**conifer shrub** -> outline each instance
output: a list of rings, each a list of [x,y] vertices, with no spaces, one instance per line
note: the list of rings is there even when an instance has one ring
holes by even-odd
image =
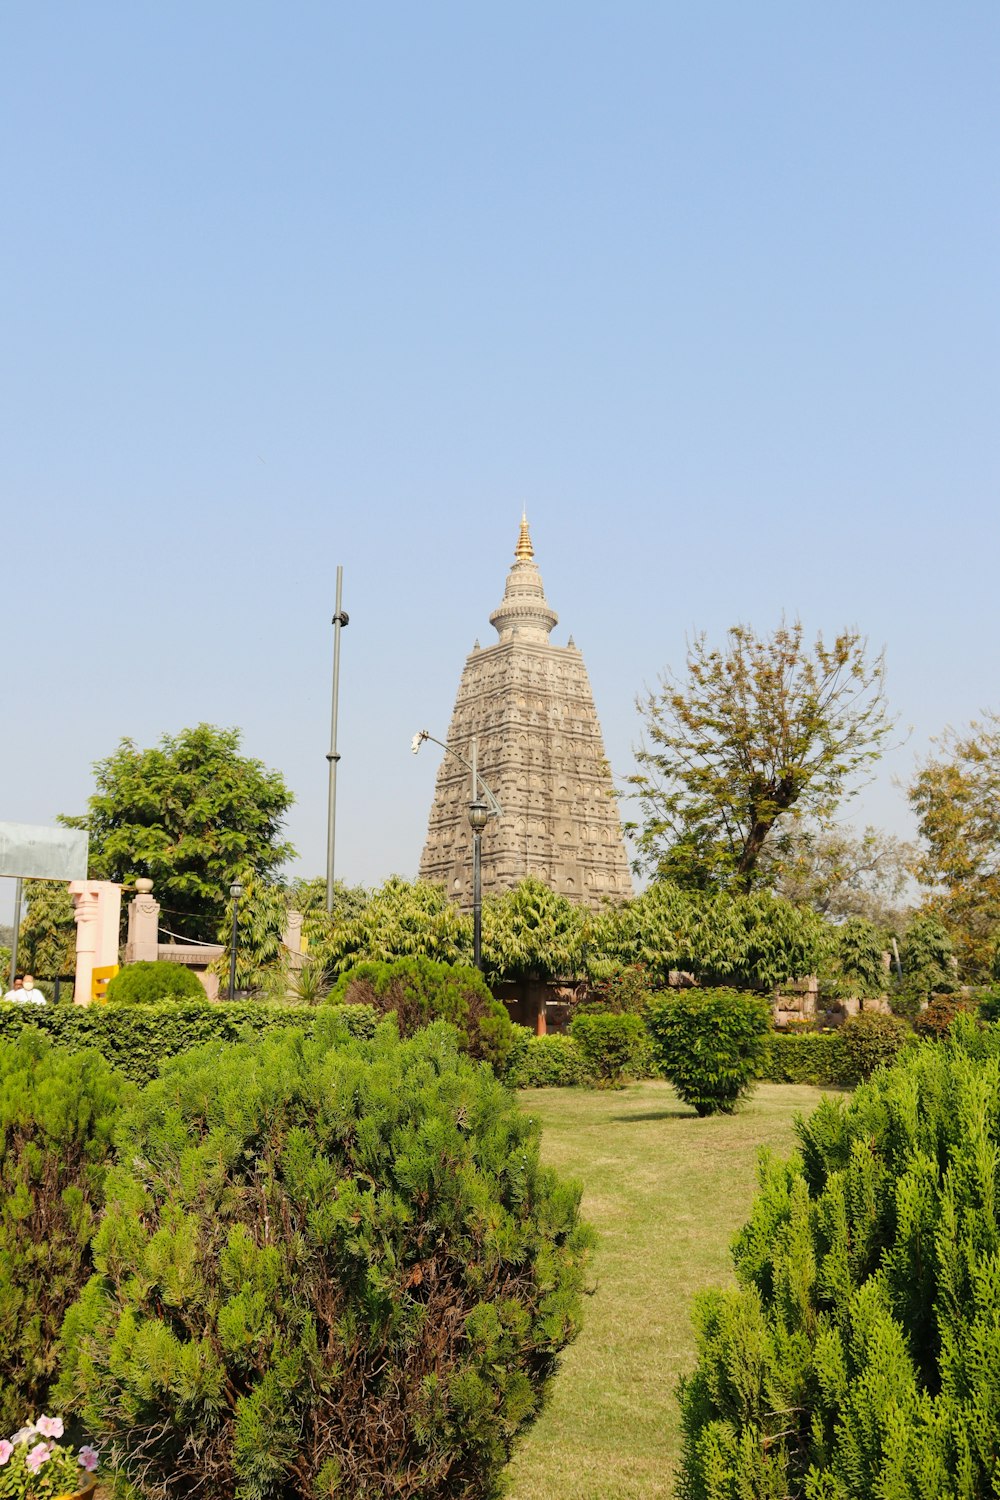
[[[721,989],[691,989],[653,1000],[646,1010],[646,1023],[651,1037],[654,1057],[663,1076],[671,1082],[682,1101],[694,1107],[700,1116],[733,1111],[739,1099],[750,1091],[766,1054],[766,1039],[772,1022],[769,1002],[753,993]]]
[[[160,960],[154,961],[141,961],[124,966],[110,982],[106,994],[106,1003],[115,1006],[153,1005],[180,999],[204,1000],[206,992],[195,974],[183,965]]]
[[[591,1076],[600,1087],[620,1088],[626,1079],[648,1075],[652,1064],[652,1054],[649,1036],[642,1018],[638,1015],[627,1011],[615,1012],[588,1011],[574,1015],[570,1025],[570,1036],[582,1055]]]
[[[367,1004],[383,1015],[395,1014],[401,1036],[410,1036],[418,1029],[439,1020],[448,1022],[459,1031],[461,1047],[473,1057],[488,1061],[501,1073],[512,1043],[512,1024],[505,1004],[494,998],[479,970],[465,965],[437,962],[418,955],[385,963],[371,962],[360,963],[342,975],[329,996],[330,1003]]]
[[[438,1024],[401,1043],[390,1021],[368,1042],[350,1041],[339,1022],[322,1018],[313,1040],[288,1032],[230,1048],[211,1046],[171,1063],[141,1095],[119,1128],[120,1165],[108,1176],[106,1213],[95,1246],[96,1274],[66,1318],[61,1396],[143,1493],[160,1497],[259,1500],[491,1497],[517,1436],[534,1419],[560,1350],[576,1334],[590,1235],[578,1218],[580,1190],[539,1165],[538,1129],[490,1070],[459,1054],[454,1029]]]
[[[100,1208],[103,1178],[112,1153],[112,1128],[129,1087],[93,1050],[70,1056],[53,1048],[36,1031],[0,1048],[0,1432],[6,1434],[20,1428],[33,1413],[45,1410],[56,1371],[56,1343],[64,1314],[92,1272],[91,1241]]]
[[[682,1387],[683,1455],[679,1494],[685,1500],[743,1500],[747,1497],[787,1497],[791,1500],[944,1500],[986,1500],[1000,1492],[1000,1235],[996,1207],[996,1175],[1000,1149],[1000,1065],[995,1038],[960,1017],[947,1041],[913,1047],[856,1091],[850,1101],[827,1099],[798,1128],[800,1153],[786,1162],[764,1159],[752,1216],[734,1244],[738,1289],[704,1293],[696,1301],[698,1367]]]
[[[110,1007],[101,1005],[45,1007],[0,1005],[0,1042],[39,1033],[67,1051],[97,1048],[109,1063],[131,1081],[144,1084],[157,1075],[163,1062],[212,1040],[231,1042],[254,1037],[266,1031],[297,1028],[310,1035],[335,1012],[352,1036],[371,1038],[379,1018],[370,1006],[298,1007],[258,1002],[209,1002],[203,992],[200,1001],[179,1001],[156,1006]]]
[[[535,1036],[526,1027],[514,1025],[512,1029],[514,1039],[506,1064],[505,1081],[511,1088],[571,1087],[589,1084],[592,1079],[586,1060],[576,1042],[569,1036],[554,1034]]]
[[[913,1030],[902,1018],[873,1011],[865,1011],[848,1019],[841,1028],[841,1042],[852,1073],[858,1079],[867,1079],[878,1067],[891,1066],[902,1049],[913,1040]]]

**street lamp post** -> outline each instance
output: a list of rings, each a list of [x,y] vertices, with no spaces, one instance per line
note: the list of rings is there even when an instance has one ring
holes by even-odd
[[[502,816],[502,809],[497,799],[478,772],[477,759],[477,742],[474,736],[471,741],[471,762],[451,746],[422,730],[413,737],[411,748],[414,754],[418,753],[421,745],[428,740],[438,745],[465,766],[471,772],[471,797],[468,807],[468,816],[473,835],[473,915],[474,961],[476,968],[482,970],[481,931],[482,899],[481,882],[481,836],[491,813]]]
[[[482,833],[489,816],[489,808],[484,801],[477,800],[470,802],[468,809],[469,822],[473,832],[473,906],[474,964],[477,969],[482,970],[481,935],[482,897],[481,886],[481,847]]]
[[[233,1002],[235,996],[236,969],[237,951],[239,899],[243,892],[243,887],[237,880],[230,885],[230,893],[233,903],[228,999]]]

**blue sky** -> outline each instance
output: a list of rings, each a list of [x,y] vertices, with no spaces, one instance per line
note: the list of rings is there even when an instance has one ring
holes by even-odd
[[[3,817],[42,823],[85,806],[92,764],[127,734],[143,745],[200,720],[243,726],[246,750],[285,772],[298,800],[289,828],[305,874],[322,872],[334,573],[345,568],[337,873],[367,883],[416,870],[433,788],[435,754],[408,754],[417,727],[444,736],[465,654],[490,628],[525,506],[550,601],[585,654],[615,774],[627,776],[639,727],[633,699],[666,666],[682,666],[687,634],[800,615],[810,633],[853,624],[887,652],[890,700],[908,734],[850,815],[909,832],[903,784],[935,733],[1000,703],[996,526],[1000,381],[999,12],[994,4],[587,3],[371,5],[12,3],[0,9],[0,139],[2,147],[0,446],[8,582],[8,702]]]

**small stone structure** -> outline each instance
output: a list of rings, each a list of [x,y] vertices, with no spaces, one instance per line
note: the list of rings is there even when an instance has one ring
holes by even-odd
[[[526,522],[523,518],[503,600],[490,617],[500,641],[482,650],[477,642],[465,663],[448,734],[448,745],[468,761],[475,736],[480,774],[503,806],[503,817],[491,816],[482,837],[482,883],[484,895],[512,889],[527,875],[536,875],[553,890],[586,907],[597,910],[605,900],[632,896],[632,884],[613,787],[586,667],[572,637],[565,647],[556,646],[548,638],[558,618],[547,602]],[[419,873],[422,879],[442,885],[451,899],[467,910],[472,904],[472,841],[467,816],[471,780],[459,761],[446,754],[440,764]]]
[[[210,965],[224,954],[226,946],[219,944],[161,942],[159,930],[160,904],[153,895],[153,881],[147,878],[137,878],[135,882],[136,893],[128,907],[128,924],[124,960],[125,965],[141,961],[161,961],[183,965],[195,973],[210,999],[218,998],[219,984],[218,976],[210,971]]]

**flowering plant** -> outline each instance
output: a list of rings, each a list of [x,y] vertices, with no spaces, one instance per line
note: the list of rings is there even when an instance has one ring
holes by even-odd
[[[62,1418],[43,1415],[34,1422],[22,1428],[9,1439],[0,1440],[0,1500],[68,1500],[93,1483],[99,1454],[86,1444],[75,1455],[58,1441],[64,1434]]]

